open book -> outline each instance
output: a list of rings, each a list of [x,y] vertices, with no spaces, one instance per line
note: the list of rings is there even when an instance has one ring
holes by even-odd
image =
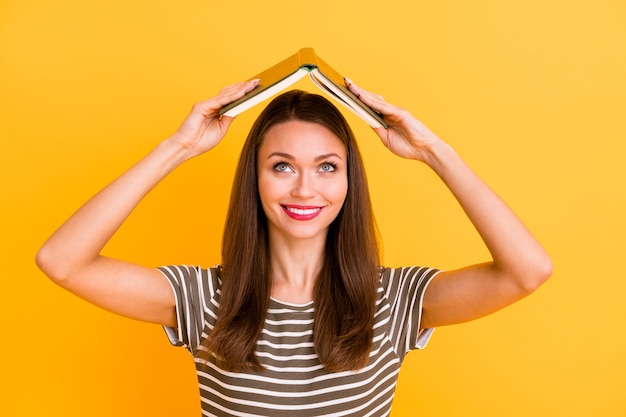
[[[302,48],[299,52],[250,79],[260,79],[259,85],[243,97],[223,107],[219,115],[235,116],[287,88],[308,74],[312,81],[323,91],[360,117],[372,127],[387,127],[381,114],[368,107],[345,86],[343,77],[315,54],[313,48]]]

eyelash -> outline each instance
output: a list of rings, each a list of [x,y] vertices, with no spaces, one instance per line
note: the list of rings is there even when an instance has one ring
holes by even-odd
[[[321,171],[324,172],[333,172],[337,169],[337,164],[333,162],[329,161],[325,161],[320,164],[319,167],[329,166],[332,169]],[[278,168],[281,167],[290,167],[288,162],[282,161],[275,163],[272,169],[278,172],[285,172],[285,170],[281,169]]]
[[[333,172],[336,170],[337,166],[337,164],[333,162],[327,161],[320,164],[320,167],[326,166],[330,166],[331,170],[329,171],[323,171],[326,172]]]
[[[273,169],[275,171],[280,172],[284,172],[286,171],[278,168],[282,166],[285,167],[289,167],[289,165],[287,162],[281,161],[274,164]]]

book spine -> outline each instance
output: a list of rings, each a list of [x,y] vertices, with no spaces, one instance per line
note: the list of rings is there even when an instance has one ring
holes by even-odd
[[[313,49],[313,48],[308,47],[300,49],[297,55],[298,57],[298,67],[302,68],[305,67],[310,71],[316,68],[320,65],[318,63],[318,59]]]

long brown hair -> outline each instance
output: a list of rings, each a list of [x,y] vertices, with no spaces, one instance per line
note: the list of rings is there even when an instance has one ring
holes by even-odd
[[[257,152],[267,131],[274,125],[292,120],[299,120],[321,124],[334,133],[346,146],[348,163],[348,192],[341,211],[329,227],[323,265],[314,290],[314,348],[324,367],[330,371],[356,370],[366,365],[371,350],[378,278],[379,255],[373,215],[363,163],[354,135],[341,113],[325,97],[296,90],[279,95],[264,110],[256,120],[244,144],[235,176],[223,237],[220,305],[215,326],[204,344],[219,366],[228,370],[236,371],[262,368],[255,354],[255,346],[263,327],[270,301],[271,287],[271,271],[267,219],[261,205],[257,180]]]

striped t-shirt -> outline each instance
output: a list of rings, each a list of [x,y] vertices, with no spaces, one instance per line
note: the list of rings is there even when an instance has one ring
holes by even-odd
[[[194,356],[200,392],[202,416],[267,416],[276,417],[315,416],[389,416],[401,361],[410,350],[424,347],[432,334],[432,328],[419,332],[424,291],[438,270],[421,267],[382,269],[376,307],[373,344],[367,366],[357,371],[329,372],[324,369],[314,351],[313,342],[313,302],[304,305],[287,303],[272,299],[262,332],[257,343],[256,354],[264,370],[238,373],[224,371],[208,361],[198,358],[196,353],[205,347],[200,345],[214,326],[220,295],[220,282],[218,269],[205,269],[183,266],[159,267],[172,285],[176,297],[177,329],[165,328],[169,338],[174,345],[186,347]]]

